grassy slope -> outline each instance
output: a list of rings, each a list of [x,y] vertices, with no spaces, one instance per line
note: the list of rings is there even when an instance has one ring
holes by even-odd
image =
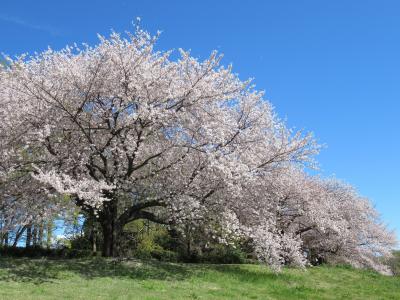
[[[296,269],[287,269],[279,274],[274,274],[265,267],[254,265],[197,265],[131,261],[119,263],[103,259],[87,260],[33,260],[0,258],[0,299],[163,299],[400,299],[400,277],[385,277],[369,271],[363,271],[342,267],[315,267],[304,271]]]

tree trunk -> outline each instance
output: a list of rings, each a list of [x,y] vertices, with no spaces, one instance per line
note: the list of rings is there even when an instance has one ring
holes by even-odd
[[[107,222],[107,220],[105,220],[104,222],[103,220],[101,227],[102,227],[103,239],[102,256],[106,257],[110,257],[113,256],[113,228],[111,222]]]
[[[117,257],[119,254],[118,243],[118,239],[122,231],[122,227],[119,223],[117,213],[118,213],[117,208],[117,204],[118,204],[116,200],[112,200],[107,203],[101,215],[100,223],[102,228],[103,238],[103,244],[102,255],[105,257]]]
[[[32,226],[30,225],[27,226],[26,242],[26,248],[29,248],[31,246],[32,234]]]
[[[49,220],[47,224],[46,235],[46,245],[49,250],[51,247],[52,240],[53,226],[53,221],[51,220]]]
[[[107,220],[104,220],[101,225],[102,229],[103,237],[103,242],[102,255],[105,257],[117,257],[119,253],[118,244],[118,239],[121,233],[121,230],[119,225],[115,219],[111,219]]]
[[[38,237],[38,245],[41,247],[43,247],[43,237],[44,229],[44,225],[43,221],[42,221],[39,226]]]
[[[4,246],[7,247],[9,243],[9,233],[7,232],[5,232],[3,237],[4,241]]]
[[[92,233],[92,251],[94,255],[97,255],[97,231],[95,227],[95,224],[93,224]]]
[[[0,220],[0,247],[4,246],[3,245],[3,225],[1,219]]]
[[[32,234],[33,242],[33,246],[36,247],[37,245],[37,236],[38,232],[36,223],[33,227]]]
[[[23,226],[23,227],[19,229],[16,233],[14,242],[12,246],[15,248],[16,246],[17,248],[18,242],[19,240],[25,231],[26,230],[26,226]]]
[[[93,255],[97,256],[97,224],[95,218],[96,217],[90,216],[88,222],[90,223],[88,223],[90,227],[90,241],[92,245],[92,249]]]

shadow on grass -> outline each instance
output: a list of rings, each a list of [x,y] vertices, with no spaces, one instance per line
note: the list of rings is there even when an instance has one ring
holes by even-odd
[[[219,275],[229,276],[239,281],[256,282],[268,280],[288,280],[290,276],[286,274],[275,274],[271,272],[263,272],[258,269],[251,270],[240,265],[214,265],[165,263],[156,261],[142,261],[130,260],[121,262],[121,261],[100,258],[63,260],[55,259],[20,259],[0,258],[0,281],[28,282],[36,284],[40,284],[48,282],[57,282],[57,280],[76,275],[86,279],[92,279],[104,277],[113,277],[128,278],[138,280],[154,279],[159,280],[183,280],[192,277],[201,277],[208,272],[215,272],[222,273]]]
[[[99,258],[77,260],[77,259],[70,260],[30,259],[18,259],[0,258],[0,281],[31,282],[36,284],[40,284],[46,282],[54,282],[59,279],[65,278],[74,274],[82,277],[86,279],[92,279],[102,277],[126,277],[141,280],[148,279],[171,280],[179,280],[190,276],[190,270],[186,267],[176,264],[170,264],[154,262],[140,262],[136,261],[120,262],[115,260],[97,259]]]
[[[261,284],[263,285],[267,282],[274,284],[274,282],[287,283],[299,280],[298,276],[292,273],[282,272],[274,272],[265,265],[261,265],[253,266],[249,267],[248,265],[217,265],[212,268],[226,276],[230,276],[242,283]]]

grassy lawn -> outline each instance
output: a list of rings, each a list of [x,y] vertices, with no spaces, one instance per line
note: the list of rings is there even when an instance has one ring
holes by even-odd
[[[265,267],[256,265],[203,265],[132,261],[118,262],[102,259],[64,260],[16,259],[0,258],[0,299],[163,299],[400,299],[400,277],[386,277],[373,272],[356,270],[344,267],[314,267],[304,271],[296,269],[286,269],[281,273],[275,274]]]

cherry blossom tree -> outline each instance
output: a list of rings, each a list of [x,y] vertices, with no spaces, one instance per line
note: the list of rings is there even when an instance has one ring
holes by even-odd
[[[272,107],[249,81],[241,81],[231,68],[220,66],[222,56],[214,52],[204,62],[192,57],[189,52],[180,49],[180,58],[171,60],[171,51],[163,52],[153,50],[157,37],[137,28],[134,34],[128,33],[124,36],[114,33],[108,38],[100,36],[100,43],[93,47],[87,45],[67,47],[59,51],[49,49],[33,56],[24,55],[8,61],[8,66],[0,71],[0,116],[2,120],[0,127],[0,184],[5,191],[2,199],[19,204],[15,208],[9,207],[8,214],[16,214],[17,210],[30,212],[34,217],[38,209],[31,209],[33,203],[48,215],[76,206],[101,223],[104,238],[103,256],[118,256],[118,240],[125,224],[142,218],[174,227],[178,230],[187,226],[200,227],[212,238],[227,243],[238,236],[251,239],[258,257],[275,267],[288,263],[303,266],[308,262],[304,252],[311,249],[310,240],[323,243],[330,239],[325,227],[336,233],[338,242],[344,235],[353,243],[360,227],[367,235],[377,228],[384,243],[386,231],[375,222],[373,209],[348,191],[345,205],[332,184],[305,176],[303,168],[314,164],[313,158],[319,149],[311,134],[290,131],[275,114]],[[365,254],[364,247],[349,243],[340,248],[343,254],[356,250]],[[353,208],[353,216],[339,215],[341,204]],[[336,227],[350,225],[353,231],[348,235]],[[363,225],[353,223],[355,215],[362,219],[367,211]],[[337,213],[336,220],[330,213],[332,209]]]
[[[103,228],[104,242],[103,254],[107,256],[117,255],[117,238],[125,224],[138,218],[146,218],[156,222],[174,223],[180,220],[175,215],[188,213],[199,206],[206,214],[209,209],[222,209],[224,204],[218,193],[229,193],[240,198],[240,181],[251,179],[253,173],[264,172],[288,162],[302,163],[308,161],[317,148],[310,135],[303,136],[299,133],[292,135],[274,115],[271,107],[249,83],[240,81],[231,69],[219,66],[221,57],[214,53],[204,62],[200,62],[181,49],[181,58],[176,61],[169,61],[170,52],[157,52],[152,49],[156,38],[138,29],[135,35],[131,35],[126,39],[115,33],[108,39],[100,37],[100,44],[95,47],[68,47],[60,51],[49,50],[30,58],[22,57],[10,62],[10,67],[2,73],[3,107],[1,112],[4,119],[2,130],[5,160],[11,165],[4,171],[7,175],[24,165],[32,175],[32,179],[46,187],[49,198],[69,194],[72,201],[86,211],[97,216]]]
[[[287,248],[283,243],[283,251],[278,257],[285,260],[285,263],[297,263],[304,259],[314,264],[322,261],[348,263],[358,267],[370,267],[383,273],[390,273],[389,269],[382,264],[382,257],[390,256],[392,250],[397,244],[394,232],[389,231],[379,219],[379,215],[372,206],[369,200],[358,195],[354,188],[349,185],[335,179],[324,179],[310,176],[297,168],[292,168],[280,173],[275,177],[271,177],[264,181],[263,192],[258,191],[259,196],[262,192],[262,197],[272,199],[268,211],[270,215],[269,219],[274,220],[279,236],[290,242],[291,247]]]

